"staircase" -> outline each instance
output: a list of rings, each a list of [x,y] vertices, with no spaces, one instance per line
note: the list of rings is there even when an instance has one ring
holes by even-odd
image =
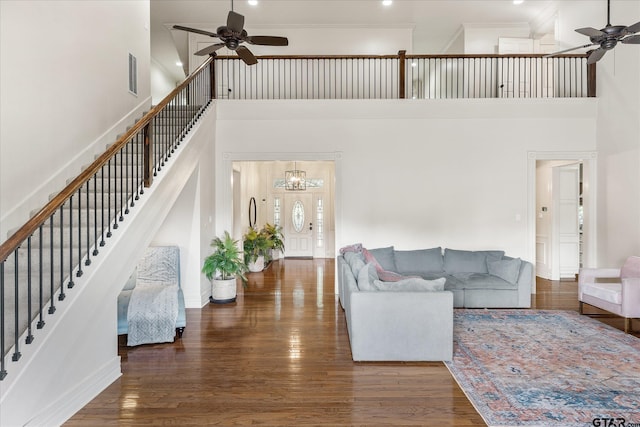
[[[48,316],[55,315],[57,303],[65,299],[68,292],[72,292],[75,278],[83,276],[85,270],[91,268],[92,259],[108,248],[109,239],[145,192],[144,132],[136,134],[103,165],[84,182],[0,265],[0,297],[1,309],[0,348],[3,354],[0,381],[7,375],[4,359],[19,360],[24,347],[32,342],[39,335],[37,330],[45,327]],[[152,165],[148,174],[154,176],[160,174],[176,148],[203,112],[207,105],[187,105],[175,104],[167,106],[155,115],[148,128],[152,148],[150,154]],[[50,197],[52,203],[59,195],[55,194]]]

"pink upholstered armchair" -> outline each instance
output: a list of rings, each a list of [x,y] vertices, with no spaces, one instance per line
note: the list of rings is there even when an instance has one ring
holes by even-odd
[[[632,318],[640,318],[640,256],[630,256],[621,268],[584,268],[579,270],[578,295],[580,306],[580,313],[583,314],[583,307],[585,303],[625,318],[625,333],[632,331]]]

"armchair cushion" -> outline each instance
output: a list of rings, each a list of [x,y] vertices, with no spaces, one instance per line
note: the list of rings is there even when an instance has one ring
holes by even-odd
[[[596,298],[609,302],[613,304],[622,304],[622,287],[621,283],[589,283],[584,285],[582,291],[583,295],[589,295]]]

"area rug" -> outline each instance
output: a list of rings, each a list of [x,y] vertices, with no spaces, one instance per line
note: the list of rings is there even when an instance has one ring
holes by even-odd
[[[640,425],[640,339],[622,332],[591,318],[569,311],[521,310],[478,310],[460,309],[454,311],[454,357],[446,365],[473,405],[489,426],[600,426]]]

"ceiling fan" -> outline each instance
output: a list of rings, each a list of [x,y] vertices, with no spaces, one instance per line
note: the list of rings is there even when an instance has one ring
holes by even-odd
[[[607,26],[600,30],[589,27],[576,29],[575,31],[590,38],[591,43],[585,45],[572,48],[553,53],[547,56],[554,56],[563,53],[583,48],[599,45],[597,49],[590,51],[586,64],[593,64],[602,58],[606,52],[613,49],[619,42],[627,44],[640,44],[640,35],[633,35],[640,30],[640,21],[630,26],[617,25],[612,26],[610,22],[610,0],[607,0]]]
[[[240,45],[244,42],[255,45],[280,46],[288,46],[288,40],[286,37],[270,36],[249,36],[244,28],[244,16],[233,11],[233,0],[231,2],[231,11],[229,11],[226,25],[218,27],[215,33],[203,30],[176,25],[173,26],[174,29],[186,31],[218,38],[222,41],[195,52],[195,55],[203,56],[212,54],[220,48],[225,47],[236,52],[239,57],[248,65],[253,65],[258,62],[256,58],[247,47]]]

